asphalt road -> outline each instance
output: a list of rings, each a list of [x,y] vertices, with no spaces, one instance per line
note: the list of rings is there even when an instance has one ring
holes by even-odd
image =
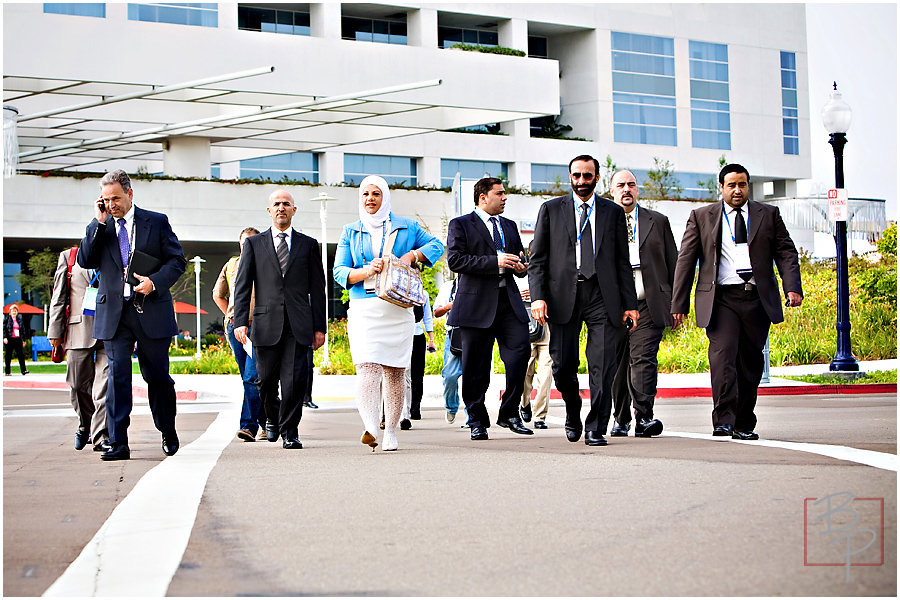
[[[286,452],[279,444],[224,442],[206,482],[182,556],[176,543],[136,547],[133,562],[116,566],[137,594],[150,593],[136,568],[174,553],[175,566],[164,582],[169,596],[304,595],[444,596],[795,595],[812,596],[897,595],[897,472],[799,450],[717,440],[709,436],[709,398],[658,400],[657,411],[669,435],[654,439],[614,438],[605,449],[566,442],[561,423],[562,406],[551,407],[550,429],[525,438],[493,426],[489,442],[470,442],[467,430],[445,423],[442,410],[427,410],[411,431],[401,433],[398,453],[372,452],[358,441],[363,428],[353,409],[306,411],[300,430],[305,449]],[[71,446],[76,422],[65,393],[8,390],[4,394],[4,596],[39,596],[59,579],[139,481],[164,460],[149,414],[136,414],[131,425],[132,461],[104,464],[89,448],[77,453]],[[896,396],[760,397],[758,432],[767,440],[836,445],[896,455]],[[179,403],[178,427],[183,449],[169,463],[182,468],[172,481],[193,482],[191,458],[227,403]],[[840,548],[854,552],[864,545],[863,529],[877,533],[876,541],[845,561]],[[828,533],[825,500],[832,496],[832,531]],[[140,515],[151,523],[158,508],[150,505]]]

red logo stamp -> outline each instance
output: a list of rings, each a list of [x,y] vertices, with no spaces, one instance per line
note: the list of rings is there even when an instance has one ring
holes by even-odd
[[[884,566],[884,498],[858,498],[849,492],[839,492],[819,498],[804,498],[804,566],[842,567],[846,568],[846,580],[850,581],[850,567]]]

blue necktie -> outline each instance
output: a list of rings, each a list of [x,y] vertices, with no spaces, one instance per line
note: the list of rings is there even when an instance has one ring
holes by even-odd
[[[502,238],[498,229],[498,223],[497,217],[491,217],[490,220],[493,226],[493,238],[495,249],[499,252],[504,251],[503,245]]]
[[[126,227],[126,222],[124,218],[117,219],[119,224],[118,239],[118,243],[123,266],[127,268],[128,262],[128,258],[130,254],[130,245],[128,233]]]

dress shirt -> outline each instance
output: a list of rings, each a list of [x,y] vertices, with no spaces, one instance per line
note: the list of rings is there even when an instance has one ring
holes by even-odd
[[[640,258],[639,249],[640,239],[639,235],[640,231],[638,213],[640,209],[636,204],[630,215],[626,212],[626,227],[627,227],[629,216],[633,219],[633,233],[635,248],[634,254],[631,250],[631,245],[629,242],[629,256],[634,256],[634,260],[630,259],[632,265],[640,263]],[[633,273],[637,297],[638,301],[646,299],[645,290],[641,267],[633,268]],[[633,234],[629,231],[629,236]]]
[[[271,229],[272,233],[273,244],[276,251],[276,257],[277,255],[277,251],[280,240],[278,234],[283,232],[273,225]],[[284,238],[287,245],[288,252],[290,253],[291,247],[293,229],[289,226],[287,230],[283,231],[288,235]]]
[[[132,206],[123,218],[125,221],[124,225],[120,224],[118,219],[110,215],[108,219],[112,219],[115,225],[116,231],[116,236],[118,237],[120,228],[124,226],[129,240],[129,248],[132,253],[134,250],[134,236],[132,235],[133,229],[135,209],[135,205],[133,203]]]
[[[722,215],[721,238],[721,255],[716,282],[721,285],[744,285],[744,281],[737,273],[735,265],[735,252],[734,233],[736,210],[725,202],[725,212],[728,218]],[[748,211],[749,200],[741,208],[747,227],[749,240],[750,225]],[[748,283],[756,284],[755,278],[751,278]]]
[[[427,332],[434,332],[433,323],[433,313],[431,307],[430,298],[426,290],[426,301],[422,308],[423,308],[423,319],[415,323],[415,335],[423,335]]]
[[[576,237],[575,242],[576,264],[576,270],[580,270],[581,264],[581,250],[578,235],[580,231],[582,210],[582,205],[586,203],[573,192],[575,228]],[[596,197],[592,193],[592,198],[587,204],[591,207],[589,217],[591,225],[591,246],[596,254],[596,246],[595,242],[596,238],[594,230],[596,227]]]
[[[503,240],[505,247],[505,239],[502,233],[502,227],[499,220],[499,215],[491,215],[487,213],[479,207],[476,207],[474,211],[477,216],[482,220],[489,234],[489,236],[493,241],[493,225],[490,220],[492,218],[497,218],[497,226]],[[506,269],[501,269],[498,264],[498,273],[503,273]]]

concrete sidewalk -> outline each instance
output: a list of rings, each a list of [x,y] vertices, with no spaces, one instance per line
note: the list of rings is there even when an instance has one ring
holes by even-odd
[[[817,385],[781,378],[780,375],[798,375],[828,373],[828,364],[772,367],[770,383],[760,385],[760,395],[782,395],[840,393],[896,393],[896,384]],[[172,375],[175,383],[179,401],[212,401],[238,397],[242,394],[241,379],[236,375]],[[349,408],[355,405],[356,375],[315,375],[313,397],[316,403],[324,409]],[[710,376],[708,372],[688,374],[659,374],[658,398],[701,397],[710,395]],[[30,374],[26,376],[17,375],[3,376],[3,389],[37,389],[68,390],[64,374]],[[438,375],[425,375],[422,408],[444,408],[442,377]],[[859,363],[861,371],[892,370],[897,368],[897,359],[876,361],[863,361]],[[492,377],[487,399],[498,399],[505,384],[505,375],[499,374]],[[133,382],[136,403],[146,403],[146,384],[139,375],[134,375]],[[584,396],[588,387],[588,375],[578,375]],[[561,400],[554,387],[551,398]]]

